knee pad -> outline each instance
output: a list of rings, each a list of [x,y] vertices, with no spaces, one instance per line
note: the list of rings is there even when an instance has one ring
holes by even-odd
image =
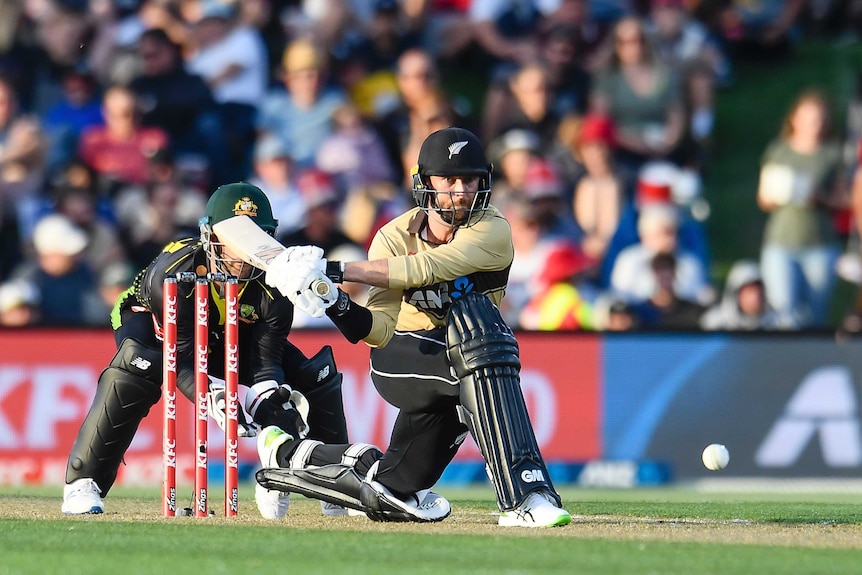
[[[125,339],[110,365],[101,373],[93,402],[87,416],[82,424],[69,456],[66,472],[66,483],[85,477],[93,478],[105,495],[114,483],[124,455],[134,437],[140,423],[160,397],[160,387],[161,355],[133,340]],[[152,378],[157,372],[159,376],[154,382]]]

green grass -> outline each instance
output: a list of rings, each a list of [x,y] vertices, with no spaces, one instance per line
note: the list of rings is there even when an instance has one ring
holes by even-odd
[[[362,518],[321,518],[316,502],[295,497],[287,520],[268,523],[257,517],[249,500],[250,486],[242,486],[241,517],[229,519],[160,518],[157,492],[152,489],[118,489],[106,499],[107,513],[101,516],[66,517],[59,513],[58,489],[34,488],[0,488],[0,574],[195,573],[287,572],[298,573],[569,573],[647,574],[861,573],[862,528],[859,517],[860,494],[705,493],[681,488],[624,490],[562,489],[565,504],[576,516],[572,525],[548,530],[503,529],[496,526],[490,489],[440,489],[453,503],[453,516],[433,525],[375,523]]]

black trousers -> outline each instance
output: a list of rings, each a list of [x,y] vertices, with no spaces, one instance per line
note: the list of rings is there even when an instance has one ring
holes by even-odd
[[[388,447],[380,461],[376,480],[401,497],[435,485],[457,452],[467,433],[467,427],[459,421],[457,407],[459,403],[460,385],[450,367],[446,354],[445,327],[429,331],[411,332],[397,332],[386,346],[371,350],[371,376],[376,389],[385,400],[399,409]]]

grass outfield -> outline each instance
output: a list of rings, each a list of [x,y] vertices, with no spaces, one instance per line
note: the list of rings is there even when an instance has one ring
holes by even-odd
[[[678,488],[623,490],[562,489],[565,505],[576,516],[571,526],[537,530],[498,527],[490,488],[439,490],[453,502],[453,516],[438,524],[383,524],[356,517],[324,518],[316,502],[296,496],[287,519],[272,523],[259,518],[251,498],[251,486],[241,486],[241,516],[231,519],[161,518],[157,490],[116,489],[107,500],[104,516],[62,516],[58,489],[0,488],[0,574],[233,573],[496,573],[719,574],[862,574],[862,493],[781,493],[703,492]],[[221,511],[221,500],[212,499],[214,509]]]

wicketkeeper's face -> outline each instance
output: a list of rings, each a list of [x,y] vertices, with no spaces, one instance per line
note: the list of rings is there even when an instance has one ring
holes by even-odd
[[[249,280],[258,270],[245,262],[236,254],[223,244],[214,243],[212,249],[216,251],[216,257],[211,260],[218,269],[212,271],[224,273],[235,277],[241,280]],[[214,242],[218,242],[217,237]]]

